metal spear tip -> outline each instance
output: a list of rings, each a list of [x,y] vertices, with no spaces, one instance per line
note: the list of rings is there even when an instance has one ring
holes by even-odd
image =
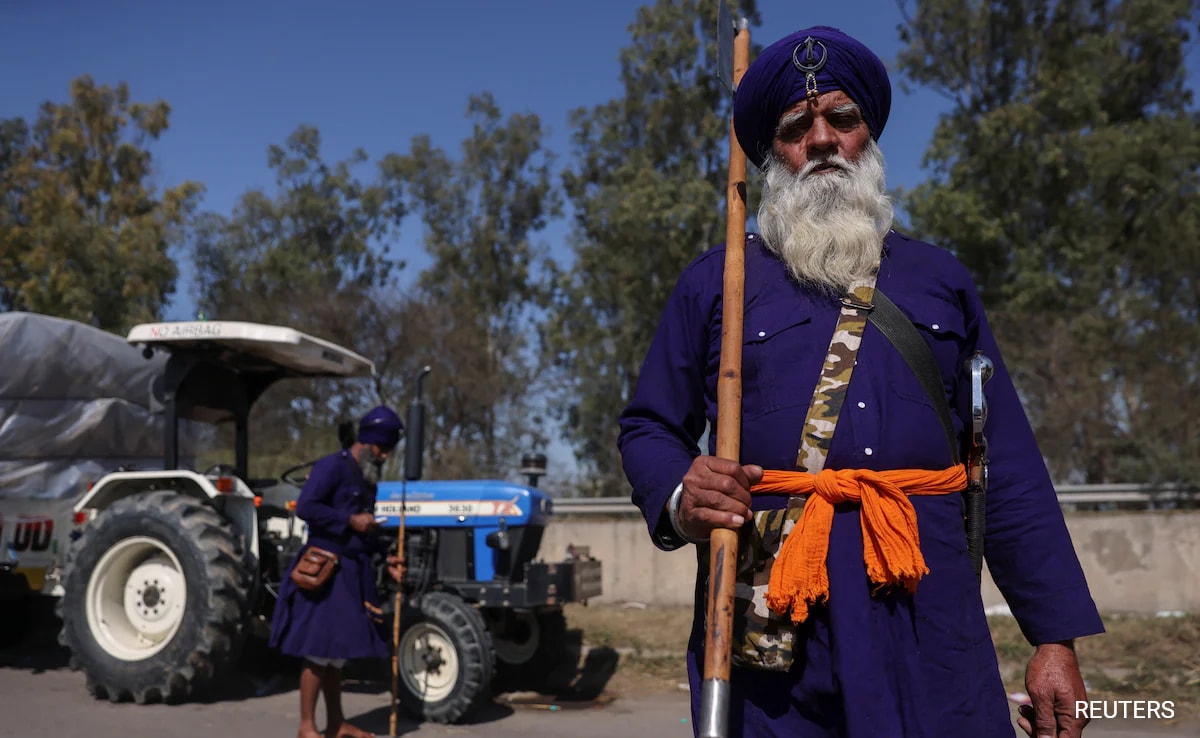
[[[718,26],[717,30],[718,54],[717,77],[730,93],[734,92],[733,71],[733,52],[734,40],[737,30],[727,4],[724,0],[720,0],[718,10]]]

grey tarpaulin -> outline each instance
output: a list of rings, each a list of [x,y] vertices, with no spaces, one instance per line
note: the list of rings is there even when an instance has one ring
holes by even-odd
[[[0,314],[0,489],[0,500],[65,500],[80,497],[89,483],[118,468],[162,468],[164,416],[150,411],[150,385],[166,364],[166,355],[159,352],[149,359],[119,336],[73,321],[30,313],[12,312]],[[181,454],[193,455],[202,434],[195,424],[181,421]]]

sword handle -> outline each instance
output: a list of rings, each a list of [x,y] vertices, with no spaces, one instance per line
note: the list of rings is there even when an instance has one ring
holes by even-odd
[[[965,510],[968,553],[977,578],[982,572],[984,538],[986,526],[986,494],[988,477],[987,441],[984,431],[987,418],[987,405],[984,386],[994,373],[994,363],[980,351],[976,351],[972,357],[966,362],[971,384],[971,420],[970,445],[967,457],[968,486],[965,495]]]
[[[985,491],[981,488],[971,483],[965,493],[967,545],[969,555],[973,570],[977,577],[981,576],[983,557],[983,545],[985,530]]]

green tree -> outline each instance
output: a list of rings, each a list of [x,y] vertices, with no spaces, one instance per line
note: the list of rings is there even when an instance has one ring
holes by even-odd
[[[388,156],[382,164],[388,176],[408,192],[412,211],[419,213],[424,229],[424,245],[433,263],[419,275],[418,288],[406,306],[413,318],[437,329],[424,331],[411,345],[435,368],[429,382],[431,459],[437,475],[503,476],[521,449],[540,440],[540,430],[530,402],[535,392],[537,354],[531,349],[538,305],[544,302],[545,289],[541,266],[545,250],[534,239],[561,207],[552,176],[552,158],[543,148],[544,131],[536,114],[504,115],[492,96],[487,93],[471,97],[466,111],[474,126],[456,161],[422,135],[413,138],[410,154]]]
[[[621,494],[625,489],[616,448],[617,417],[629,399],[665,302],[685,264],[724,239],[724,194],[727,177],[730,97],[716,77],[716,3],[699,0],[661,0],[640,9],[630,28],[632,42],[620,54],[623,97],[572,114],[574,159],[564,175],[564,186],[573,210],[572,247],[576,261],[559,275],[553,316],[544,333],[545,346],[560,379],[556,406],[569,438],[594,484],[588,494]],[[741,2],[740,13],[758,23],[754,2]]]
[[[954,103],[938,124],[926,158],[931,180],[904,195],[904,204],[920,234],[953,250],[974,273],[1055,479],[1092,482],[1200,479],[1200,326],[1200,199],[1200,128],[1183,66],[1190,32],[1198,23],[1196,0],[975,0],[920,0],[900,30],[906,44],[898,63],[910,81],[939,90]]]
[[[73,319],[120,333],[136,322],[156,319],[175,288],[177,267],[169,251],[183,240],[183,231],[203,189],[191,181],[159,192],[152,182],[152,156],[147,146],[167,129],[171,107],[165,102],[133,103],[127,84],[97,86],[89,76],[72,81],[68,103],[44,102],[33,125],[19,118],[0,121],[0,309],[34,311]]]
[[[347,160],[328,164],[322,157],[319,130],[301,125],[282,146],[274,145],[268,149],[268,164],[275,173],[276,191],[272,194],[255,190],[244,193],[230,217],[209,213],[198,218],[193,241],[199,307],[208,318],[255,321],[289,326],[363,353],[364,321],[379,290],[392,284],[392,275],[404,265],[387,252],[388,241],[397,231],[405,213],[400,191],[377,172],[374,180],[364,181],[358,170],[369,162],[366,153],[357,149]],[[253,462],[272,473],[287,465],[327,452],[336,441],[333,421],[352,419],[379,399],[371,382],[284,382],[269,390],[254,408],[251,431],[263,443],[257,444]]]
[[[245,192],[229,217],[208,213],[199,219],[195,230],[194,249],[199,289],[198,306],[211,317],[236,317],[253,320],[312,323],[315,303],[325,294],[365,296],[374,288],[384,285],[402,263],[387,254],[387,238],[396,232],[406,212],[399,194],[389,182],[364,182],[355,171],[369,160],[365,151],[355,150],[347,160],[331,164],[322,160],[319,130],[302,125],[289,136],[284,146],[274,145],[268,149],[268,166],[275,172],[276,191],[273,196],[259,190]]]

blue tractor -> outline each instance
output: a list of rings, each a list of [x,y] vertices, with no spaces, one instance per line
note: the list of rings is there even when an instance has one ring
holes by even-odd
[[[542,535],[552,516],[552,499],[533,485],[546,468],[544,455],[525,456],[521,471],[528,476],[529,485],[493,480],[420,481],[424,411],[419,392],[427,367],[417,380],[415,398],[409,409],[404,481],[379,483],[375,512],[386,534],[396,536],[395,551],[402,547],[407,567],[402,592],[401,632],[398,651],[399,699],[413,715],[436,722],[454,722],[495,688],[503,691],[543,689],[566,658],[564,603],[584,602],[601,594],[601,563],[575,548],[565,560],[550,562],[538,559]],[[390,580],[379,577],[380,588],[394,591]]]

